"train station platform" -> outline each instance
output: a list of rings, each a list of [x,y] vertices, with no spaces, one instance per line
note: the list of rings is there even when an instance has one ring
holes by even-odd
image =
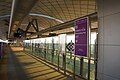
[[[10,47],[7,52],[8,53],[4,54],[4,56],[0,63],[1,64],[0,67],[0,80],[74,80],[73,75],[66,75],[61,72],[59,72],[54,68],[57,68],[41,60],[30,55],[25,52],[23,52],[23,48],[19,47]],[[83,79],[77,78],[75,79],[77,80],[81,80]]]

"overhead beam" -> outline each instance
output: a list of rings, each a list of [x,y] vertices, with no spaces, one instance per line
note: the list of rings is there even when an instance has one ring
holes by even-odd
[[[29,36],[37,35],[48,32],[53,31],[55,31],[68,28],[73,27],[74,27],[74,21],[77,21],[75,20],[80,19],[86,17],[90,17],[93,22],[96,21],[97,21],[97,12],[90,14],[76,19],[63,23],[49,28],[41,30],[41,31],[34,33],[31,35]]]
[[[28,38],[31,39],[36,39],[42,37],[42,38],[49,37],[49,35],[40,35],[40,37],[32,38]],[[74,34],[74,31],[70,31],[72,32],[61,32],[60,34]],[[98,32],[98,28],[94,28],[90,30],[93,32]],[[56,34],[56,36],[59,35],[59,34]]]
[[[38,0],[13,0],[12,7],[12,9],[10,19],[9,28],[8,37],[10,37],[13,27],[15,32],[16,30],[20,25],[22,21],[25,17],[26,16],[27,16],[35,4]],[[17,27],[13,25],[17,24]]]
[[[36,29],[37,27],[37,33],[39,30],[37,19],[35,19]]]
[[[38,32],[38,30],[32,22],[32,25],[36,32]]]
[[[25,31],[25,37],[30,27],[33,27],[37,33],[39,30],[37,20],[38,19],[32,19],[31,23],[30,21]],[[35,21],[35,26],[34,24]],[[39,38],[39,35],[38,36]]]
[[[34,19],[30,22],[29,22],[27,27],[25,31],[26,33],[28,31],[30,27],[33,23]]]

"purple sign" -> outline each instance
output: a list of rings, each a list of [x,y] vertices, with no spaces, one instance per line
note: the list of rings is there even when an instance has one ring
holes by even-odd
[[[0,60],[2,57],[2,43],[0,41]]]
[[[88,18],[83,18],[85,19],[80,19],[75,22],[75,55],[87,57],[88,52],[88,48],[89,42],[88,44],[89,38],[89,31],[88,22]]]

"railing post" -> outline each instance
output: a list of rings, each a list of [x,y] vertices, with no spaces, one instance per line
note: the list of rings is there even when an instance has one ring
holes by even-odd
[[[83,76],[83,57],[81,57],[80,60],[80,75]]]
[[[58,72],[59,70],[59,60],[60,50],[58,50]]]
[[[97,33],[97,37],[95,45],[96,45],[95,48],[95,55],[96,53],[95,60],[95,80],[97,80],[97,68],[98,56],[98,35]]]
[[[90,56],[88,59],[88,80],[90,80]]]
[[[73,73],[74,71],[73,75],[74,79],[75,80],[75,69],[76,65],[75,64],[76,60],[76,56],[74,56],[74,66]]]
[[[63,54],[63,62],[64,74],[66,74],[66,56],[64,52]]]

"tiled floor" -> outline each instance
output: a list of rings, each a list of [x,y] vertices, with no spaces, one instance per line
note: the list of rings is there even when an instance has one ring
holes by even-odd
[[[1,61],[0,59],[0,80],[8,80],[7,71],[8,73],[7,68],[7,64],[8,58],[6,57],[9,57],[5,54],[3,58],[2,59]]]
[[[12,47],[12,49],[11,47],[12,51],[7,51],[9,52],[8,55],[4,56],[7,58],[5,58],[3,64],[2,62],[2,66],[1,68],[3,69],[0,69],[1,70],[0,73],[2,77],[1,79],[0,77],[0,80],[72,80],[74,79],[70,76],[67,76],[62,73],[57,71],[58,70],[53,69],[56,68],[51,65],[39,59],[39,61],[26,54],[24,54],[26,53],[22,51],[23,49],[19,47]],[[81,80],[83,79],[78,79]]]

